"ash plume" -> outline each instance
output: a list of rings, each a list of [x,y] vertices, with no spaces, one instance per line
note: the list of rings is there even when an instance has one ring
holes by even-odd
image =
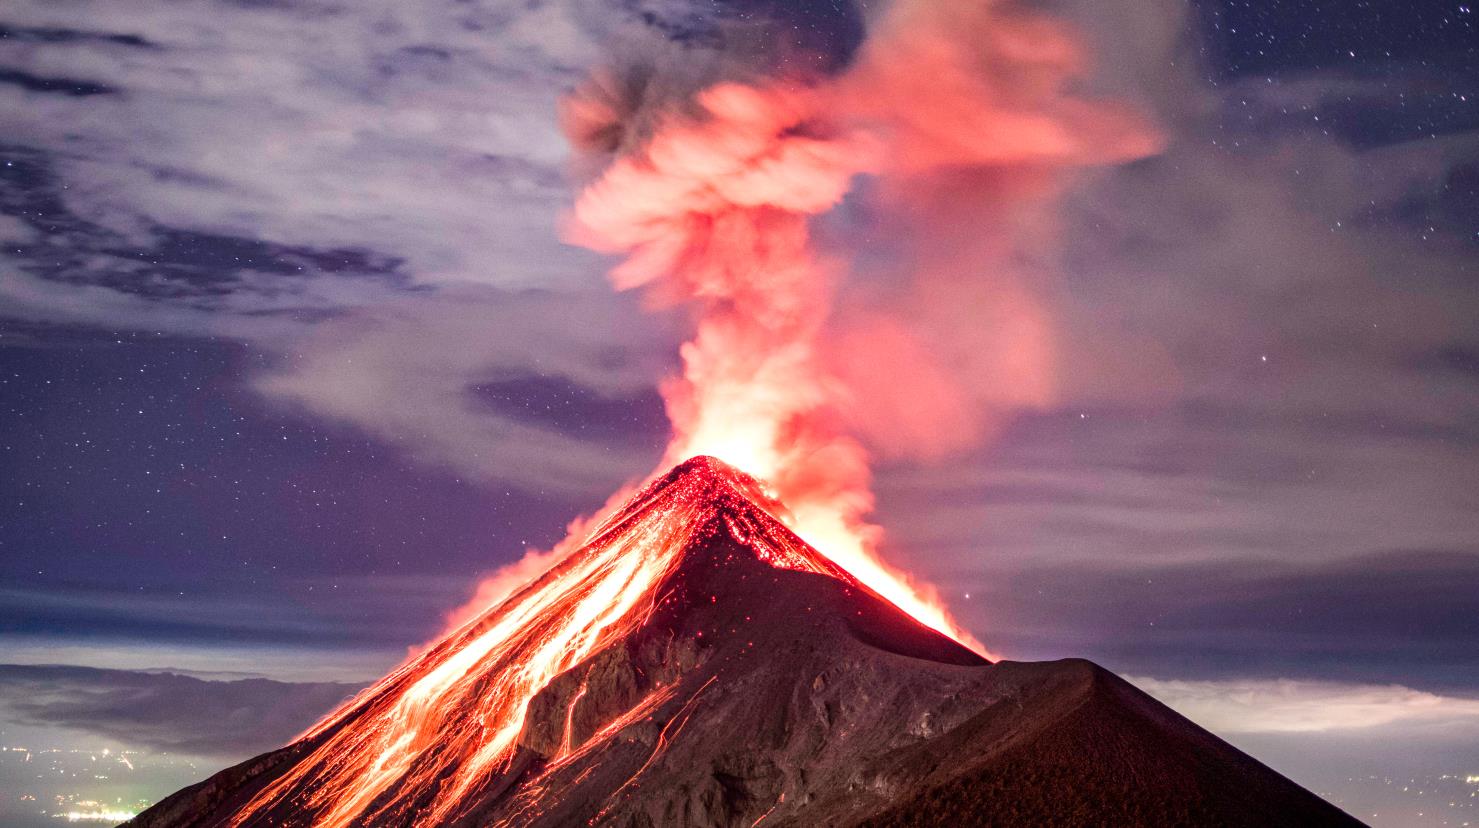
[[[1073,88],[1087,61],[1065,25],[1011,2],[962,4],[911,0],[883,12],[859,48],[841,61],[782,35],[771,50],[738,49],[695,67],[668,41],[641,59],[629,52],[596,72],[565,102],[564,125],[591,178],[573,209],[567,235],[592,249],[623,257],[610,276],[618,290],[643,289],[653,304],[690,308],[695,331],[681,349],[683,371],[661,388],[675,432],[659,469],[699,454],[715,455],[763,479],[790,509],[792,527],[864,582],[928,624],[975,643],[949,619],[937,595],[878,559],[881,530],[868,522],[872,454],[939,457],[981,441],[1012,408],[1048,403],[1054,391],[1053,334],[1031,264],[1020,260],[1025,238],[1042,235],[1057,185],[1070,170],[1143,156],[1156,148],[1154,132],[1126,108],[1080,97]],[[860,177],[867,177],[879,211],[900,233],[899,262],[867,293],[839,302],[839,288],[853,262],[816,242],[812,221],[843,203]]]

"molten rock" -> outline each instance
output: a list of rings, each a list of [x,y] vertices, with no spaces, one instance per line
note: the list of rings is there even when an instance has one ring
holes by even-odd
[[[923,825],[1359,825],[1356,821],[1089,662],[991,663],[880,599],[785,528],[758,483],[715,460],[697,457],[655,482],[597,530],[588,543],[542,578],[413,659],[290,746],[229,769],[156,805],[129,824],[139,828],[254,825],[702,826]]]

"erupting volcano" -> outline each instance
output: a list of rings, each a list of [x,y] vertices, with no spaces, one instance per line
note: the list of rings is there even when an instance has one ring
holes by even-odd
[[[1088,662],[994,663],[900,611],[785,527],[782,510],[757,481],[715,459],[698,456],[656,480],[595,528],[585,543],[541,577],[415,657],[285,748],[238,765],[161,802],[131,823],[138,828],[201,826],[605,825],[642,826],[1089,824],[1349,825],[1347,816]]]
[[[575,202],[566,230],[571,241],[623,258],[611,275],[617,289],[644,289],[655,305],[686,308],[694,325],[677,372],[661,385],[673,431],[660,468],[677,464],[639,490],[615,495],[596,523],[576,522],[566,542],[487,583],[457,628],[285,748],[225,771],[138,816],[135,826],[654,826],[1072,824],[1341,825],[1349,818],[1088,662],[994,663],[926,585],[915,583],[877,555],[882,531],[870,523],[872,453],[937,457],[981,438],[990,409],[1042,403],[1052,392],[1051,348],[1042,310],[1009,252],[1017,214],[1048,200],[1058,171],[1137,158],[1155,149],[1156,137],[1132,111],[1079,97],[1080,51],[1055,21],[1008,3],[901,2],[855,52],[813,62],[785,47],[776,61],[727,59],[696,69],[688,53],[600,68],[564,102],[565,131],[594,174]],[[835,209],[865,175],[940,241],[893,251],[905,272],[877,297],[845,307],[836,301],[847,256],[814,242],[812,220]],[[991,219],[963,234],[992,251],[994,266],[950,256],[948,211],[898,194],[965,192],[991,203]],[[660,49],[688,49],[687,41],[660,38]]]

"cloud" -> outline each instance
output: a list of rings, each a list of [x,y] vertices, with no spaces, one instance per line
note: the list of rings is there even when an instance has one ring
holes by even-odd
[[[1206,728],[1221,733],[1324,733],[1399,725],[1436,724],[1479,726],[1479,698],[1445,696],[1398,685],[1367,685],[1287,680],[1192,681],[1129,677],[1130,681],[1161,701]]]
[[[404,448],[408,456],[474,479],[565,493],[612,487],[647,464],[643,433],[626,440],[601,438],[500,409],[489,384],[553,381],[597,406],[619,399],[640,413],[672,348],[664,323],[641,322],[620,302],[608,302],[597,257],[559,242],[556,226],[571,197],[554,102],[590,63],[597,42],[619,36],[705,39],[721,21],[660,8],[644,15],[577,0],[515,10],[443,2],[410,10],[324,2],[296,5],[202,2],[161,10],[149,4],[28,4],[7,10],[0,60],[19,80],[0,84],[0,102],[12,114],[0,169],[2,316],[25,321],[243,340],[268,355],[271,369],[247,379],[271,400],[343,424]],[[76,95],[89,82],[108,94]]]
[[[408,644],[425,639],[439,629],[442,614],[475,587],[469,576],[418,574],[317,576],[299,573],[288,585],[276,583],[266,590],[258,580],[251,585],[183,583],[176,589],[121,586],[116,582],[92,585],[46,583],[0,587],[0,634],[7,636],[7,651],[12,661],[55,661],[58,656],[45,656],[68,641],[86,650],[88,658],[74,661],[93,666],[188,666],[195,670],[250,670],[266,676],[268,667],[251,667],[253,659],[292,667],[271,675],[301,675],[303,670],[332,669],[331,676],[361,675],[350,668],[368,663],[383,667],[387,655],[394,661]],[[212,646],[218,649],[220,666],[203,667],[180,660]],[[299,658],[304,652],[334,650],[336,656],[320,656],[321,665],[303,664]],[[266,658],[275,648],[280,656]]]
[[[1125,564],[1114,559],[987,563],[952,554],[950,568],[927,572],[954,587],[946,596],[976,633],[1008,657],[1026,660],[1084,656],[1122,673],[1213,680],[1267,676],[1360,683],[1398,682],[1434,691],[1473,693],[1479,686],[1471,651],[1479,624],[1479,555],[1459,552],[1387,552],[1316,562],[1299,561],[1297,555],[1253,557],[1225,549],[1219,559],[1199,563]],[[1062,541],[1060,527],[1042,529]]]
[[[1473,426],[1466,414],[1479,399],[1479,384],[1418,367],[1424,354],[1452,346],[1471,348],[1479,335],[1465,309],[1479,307],[1479,287],[1462,275],[1472,257],[1472,231],[1451,220],[1451,180],[1479,159],[1479,102],[1460,101],[1424,67],[1384,63],[1379,73],[1298,69],[1218,79],[1199,48],[1213,35],[1185,22],[1185,4],[1073,3],[1066,10],[1091,35],[1102,68],[1098,83],[1159,113],[1170,142],[1163,154],[1085,182],[1067,197],[1065,246],[1048,252],[1065,274],[1050,302],[1065,336],[1064,397],[1083,405],[1099,402],[1163,408],[1187,400],[1307,420],[1341,414],[1432,426]],[[1374,134],[1375,123],[1441,123],[1449,133]],[[1430,104],[1448,115],[1422,118],[1411,113]]]
[[[519,15],[452,4],[414,11],[323,3],[294,6],[191,2],[164,11],[147,3],[85,4],[92,29],[149,42],[149,50],[101,37],[0,42],[0,63],[19,64],[38,76],[105,78],[118,93],[87,99],[18,88],[5,92],[12,114],[10,141],[53,150],[65,181],[70,209],[121,230],[150,227],[187,228],[289,245],[377,250],[401,257],[422,282],[524,280],[569,281],[584,258],[549,242],[551,226],[566,197],[561,168],[564,152],[552,114],[554,99],[591,47],[591,24],[577,3],[554,3]],[[77,13],[45,3],[10,9],[11,20],[32,30],[65,29]]]
[[[880,475],[880,510],[903,548],[917,552],[921,566],[945,569],[971,564],[1020,569],[1071,562],[1108,567],[1153,567],[1265,557],[1288,563],[1315,565],[1381,549],[1479,550],[1479,530],[1471,519],[1479,471],[1457,447],[1473,446],[1479,437],[1470,429],[1339,410],[1305,418],[1298,412],[1265,411],[1252,404],[1092,406],[1020,418],[990,451],[933,468],[891,468]]]
[[[654,461],[664,435],[650,433],[634,415],[661,408],[653,389],[669,361],[665,325],[639,316],[633,302],[595,293],[502,292],[460,290],[384,303],[319,324],[312,333],[290,347],[273,368],[255,379],[255,387],[270,400],[301,407],[316,416],[349,423],[425,462],[483,481],[505,481],[537,491],[588,494],[611,489]],[[550,406],[530,411],[499,405],[498,387],[548,383],[556,401],[575,402],[584,416],[566,421]],[[586,423],[601,420],[604,406],[627,427],[603,434]]]
[[[227,757],[250,755],[279,747],[360,688],[356,685],[333,683],[287,683],[264,679],[208,680],[171,673],[150,673],[65,666],[0,665],[0,718],[22,725],[59,727],[84,732],[135,747],[196,756]]]
[[[85,631],[97,636],[128,637],[159,642],[207,640],[256,644],[270,643],[289,648],[330,642],[365,647],[394,646],[396,631],[364,622],[363,617],[335,617],[336,612],[351,614],[345,606],[332,607],[323,602],[311,609],[295,607],[292,599],[270,594],[234,595],[225,590],[184,593],[119,589],[115,587],[67,587],[53,585],[43,588],[9,587],[0,590],[6,602],[0,613],[0,631],[26,636]]]
[[[141,640],[92,638],[69,631],[55,636],[5,636],[6,660],[12,664],[49,667],[61,664],[107,670],[181,674],[203,679],[265,678],[288,683],[329,683],[356,684],[380,678],[405,657],[404,647],[374,651],[343,646],[304,648],[290,647],[277,643],[203,641],[175,643],[158,637]],[[460,582],[452,594],[464,594],[466,585]],[[377,610],[384,613],[384,598],[374,603]],[[445,598],[436,608],[445,607],[451,598]]]

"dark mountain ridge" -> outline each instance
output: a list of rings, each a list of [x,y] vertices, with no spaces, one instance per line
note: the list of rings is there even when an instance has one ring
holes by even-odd
[[[476,666],[467,672],[468,689],[427,729],[397,777],[376,787],[346,815],[321,794],[384,768],[330,746],[355,742],[420,674],[414,665],[442,665],[530,594],[558,584],[558,572],[540,579],[482,620],[454,633],[292,745],[230,768],[157,804],[129,824],[142,828],[239,825],[681,826],[1105,825],[1346,826],[1360,823],[1088,661],[994,664],[916,621],[854,580],[780,524],[759,484],[717,461],[697,457],[653,484],[598,530],[574,559],[612,549],[631,555],[653,543],[676,544],[662,571],[612,635],[532,693],[511,748],[470,786],[456,776],[469,755],[451,742],[488,717],[479,701],[497,697],[500,687]]]

